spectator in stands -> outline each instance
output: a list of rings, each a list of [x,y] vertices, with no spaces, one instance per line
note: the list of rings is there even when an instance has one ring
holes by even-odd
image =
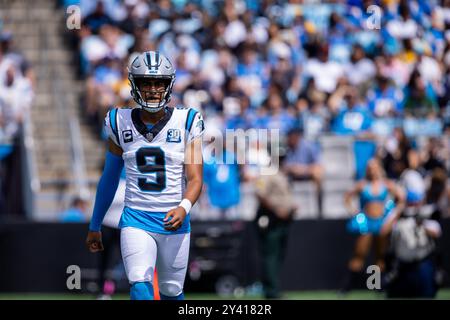
[[[25,77],[29,82],[32,87],[34,87],[36,79],[34,71],[29,62],[21,52],[15,50],[13,40],[14,40],[12,32],[5,31],[0,34],[0,81],[2,81],[2,78],[5,74],[5,69],[8,68],[8,64],[12,63],[21,77]]]
[[[235,154],[231,150],[227,150],[225,140],[221,146],[217,144],[215,151],[205,155],[204,168],[204,189],[208,197],[209,202],[212,207],[209,211],[210,217],[214,217],[221,219],[239,219],[239,213],[236,208],[240,201],[240,196],[241,170]]]
[[[306,61],[304,72],[305,72],[305,76],[314,78],[315,84],[319,90],[330,94],[335,90],[339,79],[344,76],[344,69],[342,65],[334,61],[329,60],[329,48],[327,43],[323,42],[318,45],[318,51],[316,57],[311,57]]]
[[[393,135],[386,142],[384,146],[383,153],[381,156],[383,162],[383,166],[388,178],[393,179],[399,179],[402,173],[408,166],[408,155],[413,149],[412,143],[410,141],[402,128],[396,127],[393,132]]]
[[[444,133],[442,137],[443,143],[443,152],[446,152],[443,154],[450,155],[450,123],[447,123],[444,129]],[[446,169],[449,175],[450,173],[450,156],[448,156],[446,160]]]
[[[328,125],[330,114],[324,99],[323,101],[321,97],[317,97],[309,108],[303,111],[298,115],[299,127],[303,128],[305,138],[311,140],[317,140],[317,138],[328,131]],[[297,105],[302,102],[299,101]]]
[[[317,144],[307,140],[302,137],[303,133],[301,129],[295,128],[290,130],[287,136],[287,152],[283,170],[293,181],[299,181],[312,180],[316,186],[317,194],[317,203],[319,210],[319,214],[322,214],[322,183],[323,169],[320,160],[320,150]]]
[[[231,97],[225,98],[223,104],[224,112],[225,116],[229,115],[226,120],[226,129],[241,129],[246,130],[254,127],[257,115],[255,111],[250,108],[250,102],[249,98],[244,95],[241,98],[237,97]],[[237,109],[238,113],[231,111]]]
[[[59,219],[60,222],[67,223],[77,223],[86,222],[87,220],[87,215],[88,205],[87,201],[86,201],[79,197],[75,197],[72,201],[72,202],[69,208],[60,214]]]
[[[425,199],[425,205],[430,206],[433,212],[431,216],[434,219],[440,221],[441,218],[446,216],[450,213],[449,208],[450,210],[450,194],[447,181],[447,173],[444,169],[437,167],[431,171],[430,175],[430,179],[429,186],[426,192]]]
[[[396,117],[402,114],[403,108],[403,93],[394,86],[391,82],[389,78],[379,74],[376,78],[375,86],[369,90],[367,95],[368,105],[370,110],[375,117],[380,118],[385,118]]]
[[[329,109],[326,103],[327,95],[316,88],[313,79],[309,79],[305,89],[300,94],[295,105],[296,116],[299,127],[303,129],[306,138],[314,140],[320,135],[328,131],[328,126],[330,115]]]
[[[349,275],[345,285],[342,289],[344,293],[356,287],[371,247],[372,241],[375,241],[376,248],[375,253],[375,263],[383,273],[385,270],[385,253],[388,230],[386,226],[389,221],[389,216],[395,215],[403,210],[404,200],[404,196],[402,191],[398,185],[394,182],[385,178],[382,167],[378,160],[374,159],[369,161],[366,170],[366,178],[360,181],[349,191],[345,195],[344,203],[348,211],[352,216],[347,225],[348,230],[352,233],[358,234],[353,255],[348,265],[349,271]],[[354,206],[354,198],[359,197],[360,204],[359,208]],[[389,198],[390,195],[395,200],[395,204]]]
[[[20,163],[19,152],[20,141],[19,141],[22,125],[30,109],[32,100],[34,96],[30,80],[22,75],[19,65],[15,64],[14,60],[7,58],[0,53],[0,208],[3,212],[14,213],[17,208],[12,206],[18,197],[17,190],[20,189],[20,181],[17,177],[21,170]]]
[[[345,67],[345,74],[351,85],[357,87],[363,86],[368,84],[371,79],[375,76],[376,70],[374,62],[371,59],[367,58],[364,49],[361,45],[357,44],[353,46],[353,49],[350,57],[350,61]]]
[[[411,16],[410,9],[409,11],[408,1],[401,0],[399,4],[398,9],[398,13],[399,15],[397,19],[392,19],[387,23],[386,27],[391,36],[398,39],[411,39],[417,36],[418,26],[416,22]]]
[[[344,101],[344,105],[333,121],[332,127],[332,131],[337,134],[349,135],[353,135],[360,138],[371,138],[372,136],[370,131],[372,123],[372,117],[367,108],[359,96],[358,92],[353,88],[349,87],[345,90]]]
[[[445,170],[446,168],[446,162],[450,156],[446,152],[446,150],[442,140],[436,137],[433,137],[428,140],[428,143],[425,148],[423,158],[422,160],[424,169],[428,172],[432,172],[434,169],[439,168]]]
[[[402,61],[397,55],[390,51],[385,47],[380,56],[375,57],[375,62],[379,71],[379,73],[383,76],[393,80],[394,83],[397,87],[402,88],[408,83],[410,74],[410,70],[407,64]]]
[[[10,61],[9,63],[5,63],[4,73],[0,83],[0,103],[2,116],[4,123],[4,130],[8,138],[12,139],[17,133],[20,125],[23,121],[26,113],[29,112],[34,95],[31,83],[27,78],[23,77],[20,71],[14,63]]]
[[[405,90],[405,111],[406,115],[408,115],[419,118],[436,115],[438,111],[438,107],[434,91],[432,87],[428,82],[427,84],[420,74],[418,70],[414,70],[411,75],[409,82]]]
[[[110,24],[109,25],[113,24],[113,22],[109,15],[105,13],[105,8],[104,4],[102,0],[98,0],[95,8],[94,11],[84,18],[84,19],[83,23],[90,28],[91,31],[95,34],[97,34],[102,26],[106,24]]]
[[[270,69],[266,63],[262,61],[258,53],[250,47],[248,47],[243,50],[242,56],[238,63],[237,63],[235,72],[237,77],[240,88],[242,88],[243,92],[253,101],[258,101],[261,97],[265,97],[263,89],[268,87],[269,81],[269,73]]]
[[[264,105],[265,113],[256,120],[255,126],[258,128],[272,129],[276,129],[280,130],[280,135],[285,135],[290,129],[294,127],[295,123],[295,117],[283,108],[284,101],[279,93],[275,93],[270,95]]]
[[[128,70],[126,67],[122,66],[122,73],[121,78],[112,83],[112,87],[113,91],[116,96],[116,101],[118,101],[114,104],[119,107],[128,106],[131,104],[132,99],[131,94],[129,89]]]

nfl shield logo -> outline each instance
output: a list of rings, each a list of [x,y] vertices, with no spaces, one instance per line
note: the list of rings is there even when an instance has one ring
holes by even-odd
[[[169,142],[177,143],[181,142],[181,131],[178,129],[169,129],[167,133],[167,137],[166,141]]]

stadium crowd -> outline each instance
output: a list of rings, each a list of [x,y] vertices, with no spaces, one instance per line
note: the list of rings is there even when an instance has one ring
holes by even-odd
[[[17,176],[13,176],[22,169],[16,167],[18,160],[14,157],[14,153],[18,151],[19,145],[18,139],[27,113],[30,109],[34,94],[33,84],[34,74],[29,64],[23,55],[15,49],[13,35],[10,31],[3,30],[2,26],[2,22],[0,19],[0,211],[11,213],[15,211],[8,204],[7,198],[14,197],[14,187],[17,183]]]
[[[78,34],[77,45],[79,49],[81,75],[87,79],[86,114],[100,131],[105,113],[113,106],[132,105],[126,67],[137,52],[158,49],[173,61],[177,70],[172,105],[184,104],[202,110],[206,123],[221,130],[259,128],[279,129],[290,152],[286,166],[291,179],[312,179],[320,187],[322,172],[317,138],[325,134],[350,135],[361,141],[370,141],[371,148],[358,150],[355,178],[363,178],[368,159],[375,156],[381,159],[388,178],[398,179],[407,167],[408,151],[419,152],[421,174],[430,178],[435,167],[443,169],[448,177],[450,146],[450,35],[449,31],[450,17],[449,1],[287,1],[255,1],[249,0],[205,1],[163,0],[152,2],[140,0],[110,1],[80,1],[66,0],[65,5],[80,4],[83,22]],[[383,10],[379,16],[368,7],[374,4]],[[237,185],[240,179],[231,178]]]

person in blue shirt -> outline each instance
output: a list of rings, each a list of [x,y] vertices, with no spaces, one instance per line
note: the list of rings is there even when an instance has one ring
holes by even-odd
[[[255,124],[257,128],[272,129],[279,129],[281,135],[285,135],[289,130],[295,126],[296,121],[295,117],[287,112],[283,107],[283,100],[279,94],[273,94],[269,96],[269,97],[265,106],[267,113],[263,115],[256,120]]]
[[[347,135],[364,136],[369,133],[373,121],[369,111],[364,104],[362,104],[358,96],[356,89],[350,87],[344,95],[345,106],[337,115],[334,119],[332,126],[332,132],[343,135]]]
[[[230,116],[226,119],[226,124],[225,122],[226,129],[241,129],[246,130],[254,127],[256,119],[256,115],[255,111],[250,108],[250,100],[246,95],[239,96],[233,97],[235,102],[239,104],[240,109],[238,114]]]
[[[287,139],[287,151],[283,166],[285,171],[292,180],[302,181],[309,180],[313,181],[317,189],[317,205],[320,215],[322,211],[322,190],[321,186],[322,184],[323,168],[320,162],[320,148],[316,143],[303,138],[303,131],[299,128],[293,128],[288,132]]]
[[[374,156],[376,149],[376,145],[373,141],[374,135],[372,131],[372,126],[373,118],[365,105],[360,101],[357,90],[353,88],[348,88],[344,97],[346,103],[346,107],[338,113],[333,122],[331,131],[339,135],[350,135],[356,138],[353,146],[355,163],[355,173],[356,179],[361,179],[364,175],[366,165],[370,158]]]
[[[83,23],[89,27],[94,34],[97,34],[102,26],[106,24],[113,24],[113,20],[110,17],[105,11],[105,6],[103,2],[104,1],[98,1],[95,8],[93,12],[86,16],[83,22]]]
[[[235,156],[232,152],[223,148],[223,151],[219,151],[208,158],[205,157],[203,175],[204,183],[209,202],[213,207],[219,210],[220,218],[231,219],[237,218],[236,206],[240,203],[240,169]]]
[[[61,214],[59,218],[60,222],[67,223],[78,223],[85,222],[87,219],[86,215],[87,209],[87,202],[79,197],[75,197],[72,201],[70,208],[69,208],[63,212]]]
[[[368,91],[367,98],[368,102],[368,106],[372,114],[377,117],[393,117],[401,115],[403,110],[403,103],[404,97],[403,92],[399,90],[389,83],[389,78],[382,75],[378,75],[376,79],[376,86]]]

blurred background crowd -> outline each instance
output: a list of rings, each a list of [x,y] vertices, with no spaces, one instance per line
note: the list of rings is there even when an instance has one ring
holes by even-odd
[[[437,168],[445,172],[440,174],[447,177],[450,160],[450,32],[450,10],[448,1],[256,1],[246,0],[224,1],[174,1],[164,0],[152,2],[138,0],[104,1],[65,1],[65,5],[80,4],[83,22],[74,43],[79,50],[80,74],[87,82],[85,113],[100,134],[105,113],[113,106],[126,106],[132,104],[127,76],[127,66],[137,53],[147,50],[159,50],[173,61],[177,71],[172,104],[190,106],[200,110],[206,119],[206,128],[235,129],[264,128],[279,129],[288,153],[286,172],[294,180],[313,180],[320,189],[323,166],[318,138],[324,135],[349,135],[363,143],[355,144],[355,179],[364,178],[366,161],[375,156],[381,159],[388,178],[398,179],[408,166],[408,152],[418,152],[420,173],[426,178]],[[251,170],[245,168],[238,173],[243,181],[252,177]],[[370,10],[370,5],[379,5],[380,13]],[[229,185],[239,181],[230,174]]]
[[[11,212],[13,208],[6,206],[6,198],[10,197],[14,197],[14,193],[17,189],[13,186],[18,186],[17,175],[21,169],[14,160],[17,160],[13,153],[17,153],[20,145],[19,138],[23,129],[22,125],[26,117],[28,117],[34,96],[34,91],[33,87],[35,78],[32,68],[26,58],[14,48],[13,37],[13,33],[9,31],[2,31],[2,22],[0,19],[0,210]]]

